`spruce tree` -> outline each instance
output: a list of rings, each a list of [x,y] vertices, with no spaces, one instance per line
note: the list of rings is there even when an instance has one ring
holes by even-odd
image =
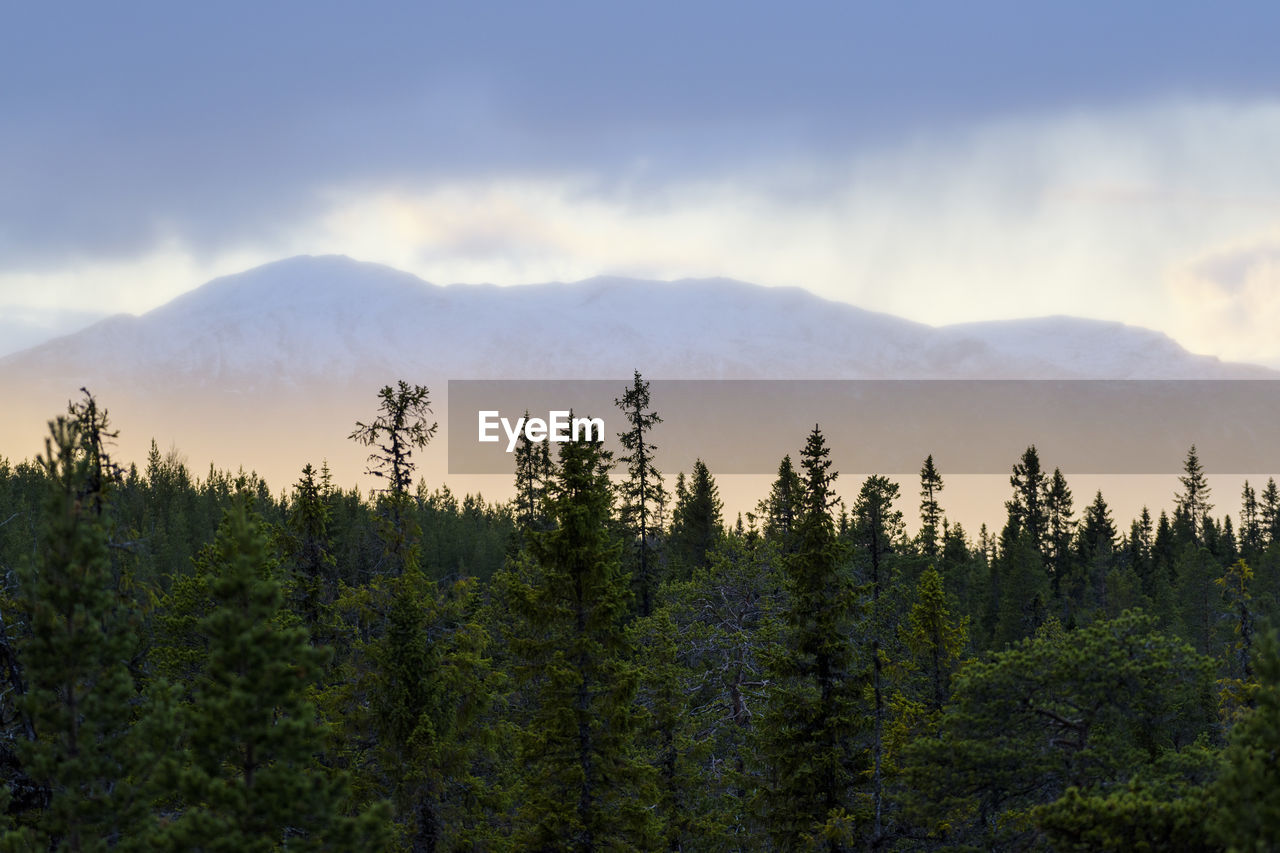
[[[640,373],[636,370],[633,384],[615,403],[624,413],[630,429],[618,435],[625,452],[619,461],[625,466],[627,477],[620,486],[621,499],[620,517],[634,544],[634,584],[636,588],[640,615],[647,616],[652,612],[654,593],[659,583],[656,538],[660,526],[657,522],[658,508],[667,501],[662,476],[653,461],[656,448],[651,439],[653,428],[662,420],[658,414],[650,409],[649,382],[642,381]]]
[[[203,638],[204,660],[190,688],[190,703],[182,708],[183,747],[172,790],[183,804],[180,814],[156,833],[154,849],[232,851],[345,848],[376,843],[382,812],[369,812],[357,819],[344,818],[345,778],[330,775],[317,760],[322,734],[315,708],[307,698],[308,687],[317,681],[328,653],[311,645],[304,629],[281,625],[283,597],[263,523],[242,498],[228,510],[208,557],[217,570],[209,580],[210,611],[197,624]]]
[[[137,843],[150,819],[143,783],[150,770],[149,757],[132,726],[139,697],[129,665],[139,651],[140,615],[118,592],[108,551],[106,486],[110,475],[103,446],[107,420],[89,398],[88,419],[60,418],[51,423],[44,456],[37,459],[47,482],[45,525],[35,558],[21,564],[16,605],[25,616],[28,633],[19,650],[25,691],[18,702],[30,739],[17,745],[23,773],[39,790],[9,790],[44,807],[26,827],[23,842],[11,836],[6,843],[70,850],[99,850],[121,842]]]
[[[1127,557],[1129,565],[1138,577],[1142,594],[1151,602],[1155,598],[1155,582],[1153,561],[1154,535],[1152,519],[1148,508],[1144,505],[1141,515],[1132,522],[1129,536],[1126,543]]]
[[[892,595],[894,582],[892,557],[897,542],[902,536],[902,513],[893,507],[899,493],[898,486],[883,476],[873,475],[865,480],[854,505],[854,539],[856,560],[862,579],[870,588],[870,624],[866,634],[872,670],[872,794],[873,816],[872,837],[878,841],[883,836],[885,815],[884,800],[884,750],[887,696],[890,690],[885,671],[891,659],[896,657],[900,613]]]
[[[637,754],[636,676],[625,626],[631,606],[630,580],[620,564],[621,543],[612,535],[612,488],[608,478],[609,458],[596,441],[561,443],[558,472],[546,505],[552,529],[531,535],[527,567],[513,579],[515,606],[524,623],[511,642],[522,689],[531,694],[530,717],[522,735],[519,753],[524,770],[520,783],[516,844],[525,849],[593,850],[651,846],[656,832],[651,810],[657,799],[651,772]]]
[[[544,504],[552,470],[547,442],[531,442],[523,431],[519,434],[513,455],[515,464],[515,514],[517,526],[521,529],[545,529]],[[527,409],[524,414],[525,419],[530,418]]]
[[[1247,480],[1243,484],[1240,518],[1239,542],[1241,549],[1249,559],[1253,559],[1261,552],[1263,543],[1263,530],[1260,518],[1260,508],[1255,491]]]
[[[1280,490],[1272,476],[1268,481],[1261,498],[1261,515],[1260,522],[1264,538],[1266,544],[1270,544],[1280,542]]]
[[[765,718],[760,729],[760,752],[768,767],[768,785],[759,793],[767,830],[779,847],[791,850],[803,845],[841,851],[853,847],[855,830],[874,824],[875,816],[859,807],[858,789],[862,775],[869,767],[857,744],[866,727],[866,711],[861,699],[867,680],[856,643],[861,616],[857,592],[843,555],[831,513],[835,500],[829,450],[820,429],[815,425],[802,454],[804,496],[796,530],[796,551],[783,561],[789,599],[783,619],[784,644],[770,651],[766,664],[772,686]]]
[[[926,458],[920,473],[920,505],[921,527],[920,535],[921,549],[925,556],[932,559],[937,555],[942,515],[936,495],[944,489],[942,478],[936,468],[931,454]]]
[[[1012,498],[1006,502],[1007,521],[1000,535],[998,558],[992,562],[991,591],[985,620],[990,627],[993,647],[998,648],[1031,635],[1044,621],[1048,614],[1050,583],[1046,567],[1049,527],[1049,519],[1045,504],[1049,486],[1040,464],[1035,445],[1027,448],[1019,462],[1014,465],[1010,481],[1014,491]]]
[[[369,423],[358,422],[348,438],[373,449],[369,457],[367,473],[385,480],[387,484],[380,507],[385,525],[391,529],[383,534],[383,541],[387,544],[392,574],[402,570],[405,558],[401,550],[412,537],[406,527],[410,510],[413,475],[416,466],[412,458],[414,451],[424,448],[437,432],[438,422],[427,423],[431,412],[429,391],[425,386],[409,385],[401,379],[395,388],[386,385],[379,391],[380,415]]]
[[[337,562],[331,551],[330,535],[332,487],[326,465],[319,479],[312,465],[306,464],[294,489],[294,494],[288,510],[286,543],[293,573],[289,581],[289,601],[313,635],[330,632],[322,623],[327,609],[332,606],[337,596],[338,584]]]
[[[463,580],[442,591],[414,563],[400,575],[372,584],[362,602],[366,616],[379,627],[375,636],[359,645],[354,680],[359,695],[368,698],[354,709],[346,727],[372,746],[365,758],[363,787],[391,800],[397,824],[408,849],[417,852],[490,847],[497,837],[483,813],[496,807],[493,795],[481,779],[492,737],[485,725],[494,694],[494,677],[487,654],[489,637],[476,619],[477,599],[474,581]]]
[[[1184,513],[1191,523],[1190,532],[1197,543],[1201,542],[1202,518],[1210,512],[1213,506],[1209,501],[1210,491],[1205,474],[1194,445],[1191,445],[1184,463],[1184,474],[1178,477],[1183,490],[1175,496],[1175,503],[1178,510]]]
[[[764,519],[764,536],[778,543],[779,552],[786,555],[794,551],[796,523],[802,512],[803,485],[798,474],[793,467],[790,455],[785,455],[780,464],[777,476],[771,488],[770,495],[761,508]]]
[[[924,675],[927,683],[926,701],[929,712],[939,714],[950,695],[950,682],[967,644],[967,617],[953,615],[944,592],[941,575],[930,566],[921,574],[906,624],[902,629],[903,643]]]
[[[1099,489],[1091,505],[1086,508],[1075,546],[1077,557],[1085,584],[1080,601],[1083,605],[1096,610],[1106,610],[1108,594],[1107,583],[1109,573],[1114,568],[1117,545],[1117,532],[1105,499]]]
[[[701,459],[697,459],[684,492],[680,490],[681,481],[677,481],[677,498],[673,513],[673,527],[670,539],[670,549],[672,560],[682,579],[686,579],[693,573],[709,565],[711,550],[723,532],[722,505],[717,486],[708,468]]]
[[[1075,573],[1072,564],[1072,541],[1076,523],[1073,518],[1073,496],[1064,476],[1056,467],[1045,491],[1045,506],[1047,531],[1046,554],[1052,589],[1055,595],[1062,596],[1063,581]]]
[[[1042,469],[1038,453],[1034,445],[1027,448],[1020,460],[1013,467],[1010,483],[1014,490],[1013,498],[1006,503],[1008,518],[1006,529],[1013,528],[1015,532],[1014,539],[1018,533],[1025,533],[1033,547],[1042,555],[1047,554],[1048,524],[1048,515],[1045,498],[1048,488],[1047,478]]]
[[[1280,748],[1280,643],[1273,632],[1263,636],[1255,663],[1259,683],[1252,697],[1254,704],[1233,727],[1228,745],[1223,754],[1223,766],[1212,790],[1218,809],[1211,826],[1218,842],[1227,849],[1240,851],[1273,849],[1280,834],[1280,764],[1275,760]]]

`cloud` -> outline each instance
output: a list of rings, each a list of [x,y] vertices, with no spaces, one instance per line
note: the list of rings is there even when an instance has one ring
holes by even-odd
[[[1275,331],[1280,328],[1280,237],[1279,233],[1251,242],[1217,249],[1185,264],[1172,272],[1168,287],[1184,319],[1190,344],[1232,359],[1280,365],[1280,345]]]
[[[216,241],[190,240],[178,219],[167,223],[157,246],[101,260],[92,253],[45,269],[0,270],[0,299],[140,311],[211,277],[291,254],[337,252],[406,269],[434,282],[520,283],[614,274],[668,278],[723,275],[771,285],[800,285],[830,297],[932,323],[1060,313],[1120,320],[1162,329],[1196,349],[1237,358],[1280,360],[1280,348],[1248,330],[1264,294],[1268,254],[1246,238],[1280,228],[1280,174],[1270,165],[1280,136],[1280,101],[1173,100],[1104,109],[1045,112],[900,134],[888,142],[824,152],[765,146],[701,169],[671,170],[640,160],[620,165],[589,160],[554,167],[498,166],[423,174],[334,175],[309,190],[306,205],[283,205],[268,229],[249,215]],[[1247,283],[1252,303],[1223,295],[1232,283]],[[231,207],[217,216],[236,219]]]
[[[1152,38],[1152,10],[1092,2],[1032,8],[999,0],[966,3],[850,4],[814,0],[787,6],[745,0],[727,11],[719,2],[417,4],[376,2],[360,8],[298,2],[251,4],[235,0],[216,4],[17,5],[4,16],[9,39],[0,55],[6,133],[0,135],[0,256],[7,271],[56,270],[68,261],[123,262],[178,244],[204,262],[226,251],[279,246],[335,186],[398,187],[557,179],[583,170],[604,183],[640,181],[655,191],[709,176],[738,181],[746,171],[792,159],[828,166],[898,145],[918,134],[942,136],[1008,115],[1053,114],[1084,105],[1100,111],[1172,96],[1249,99],[1273,91],[1280,60],[1271,40],[1280,10],[1264,4],[1231,16],[1211,7],[1160,11],[1159,38]]]

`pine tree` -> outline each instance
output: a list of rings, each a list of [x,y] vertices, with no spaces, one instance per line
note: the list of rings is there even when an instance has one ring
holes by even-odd
[[[561,444],[558,474],[547,503],[552,529],[531,535],[525,577],[514,581],[517,605],[526,626],[512,641],[522,685],[532,694],[531,717],[523,733],[519,757],[523,763],[517,843],[523,848],[583,850],[650,846],[656,830],[650,812],[657,798],[650,770],[637,756],[636,674],[629,662],[632,650],[624,627],[631,605],[630,580],[620,566],[620,543],[611,534],[612,489],[608,477],[609,459],[596,442],[580,441]]]
[[[884,831],[884,748],[887,695],[889,691],[885,670],[888,659],[898,656],[893,646],[898,634],[898,613],[891,595],[894,582],[892,557],[896,542],[902,535],[902,513],[893,507],[899,493],[898,486],[883,476],[873,475],[865,480],[854,505],[854,537],[857,562],[870,589],[870,629],[867,634],[872,671],[872,761],[873,837],[880,840]]]
[[[1193,444],[1188,452],[1184,465],[1184,474],[1178,477],[1183,490],[1175,496],[1175,503],[1178,510],[1184,513],[1191,522],[1190,532],[1195,542],[1200,543],[1200,520],[1209,513],[1213,506],[1208,500],[1210,491],[1205,474]]]
[[[1240,559],[1228,567],[1222,576],[1214,582],[1222,592],[1227,619],[1231,626],[1231,635],[1225,643],[1223,676],[1219,681],[1220,707],[1226,719],[1231,720],[1252,703],[1252,694],[1256,686],[1252,664],[1255,617],[1252,590],[1253,571],[1244,560]]]
[[[1079,599],[1082,605],[1098,610],[1107,610],[1107,578],[1115,563],[1117,532],[1108,507],[1100,489],[1091,504],[1086,508],[1076,544],[1076,552],[1083,574],[1086,596]]]
[[[96,850],[142,835],[150,818],[144,785],[154,756],[148,755],[132,727],[138,694],[129,665],[139,651],[140,614],[117,590],[108,550],[106,485],[111,476],[103,446],[108,433],[106,417],[90,399],[83,418],[60,418],[51,423],[44,456],[38,459],[47,483],[45,525],[37,555],[20,566],[17,605],[25,617],[29,633],[19,649],[25,690],[18,703],[27,724],[28,739],[17,746],[23,772],[37,787],[35,794],[43,808],[26,827],[25,841],[9,838],[6,843],[29,844],[73,851]]]
[[[1129,536],[1126,543],[1128,563],[1139,578],[1141,592],[1150,602],[1155,596],[1155,576],[1153,562],[1154,533],[1152,520],[1148,508],[1144,505],[1141,515],[1132,522]]]
[[[1214,800],[1219,806],[1211,825],[1219,845],[1230,850],[1270,850],[1280,836],[1280,766],[1275,759],[1280,747],[1280,642],[1273,631],[1262,637],[1255,664],[1259,684],[1252,697],[1255,704],[1232,729],[1229,742],[1223,754],[1223,765],[1213,788]]]
[[[866,682],[855,640],[860,616],[855,585],[845,564],[830,511],[835,502],[829,450],[820,429],[814,426],[802,455],[804,496],[796,533],[796,551],[784,561],[789,600],[784,618],[785,644],[771,651],[767,664],[773,686],[761,732],[761,752],[768,765],[770,783],[760,794],[768,831],[780,847],[819,846],[833,851],[852,847],[851,831],[856,823],[874,823],[876,816],[859,809],[857,793],[860,776],[868,767],[855,746],[867,719],[860,697]]]
[[[1045,491],[1045,503],[1047,531],[1047,563],[1054,595],[1061,597],[1064,593],[1063,582],[1074,574],[1072,563],[1072,541],[1076,526],[1073,516],[1073,496],[1060,470],[1056,467]]]
[[[944,489],[942,478],[936,469],[931,453],[925,460],[920,473],[921,488],[920,492],[921,500],[920,507],[921,525],[920,538],[922,551],[930,560],[937,555],[939,533],[942,519],[942,514],[936,495]]]
[[[772,635],[770,619],[778,614],[780,585],[774,544],[758,540],[750,542],[736,535],[723,538],[713,551],[711,566],[695,574],[688,583],[667,586],[670,602],[664,611],[670,613],[678,633],[681,657],[686,663],[688,713],[684,725],[696,732],[692,746],[702,758],[701,796],[694,799],[701,825],[710,831],[701,836],[703,847],[713,838],[717,843],[750,847],[753,829],[748,814],[749,792],[762,783],[748,762],[751,740],[765,703],[767,682],[761,659]],[[646,679],[661,678],[661,672],[646,673]]]
[[[677,480],[677,499],[673,514],[673,527],[670,538],[670,549],[673,562],[683,578],[709,565],[711,550],[723,532],[722,505],[717,486],[705,463],[697,459],[683,496]]]
[[[941,575],[930,566],[922,573],[916,588],[915,600],[908,614],[907,624],[902,628],[903,644],[925,676],[927,684],[927,708],[934,714],[940,713],[950,694],[951,678],[964,652],[967,641],[967,617],[952,615],[943,587]]]
[[[1260,509],[1256,494],[1247,479],[1243,484],[1239,536],[1240,546],[1249,558],[1253,559],[1263,549],[1263,530],[1260,518]]]
[[[1280,488],[1278,488],[1274,478],[1269,478],[1261,499],[1261,515],[1260,522],[1265,542],[1269,545],[1280,541]]]
[[[660,526],[656,521],[658,509],[666,500],[662,477],[653,461],[656,448],[650,438],[654,426],[662,421],[659,415],[650,410],[649,383],[643,381],[636,370],[633,384],[615,403],[624,413],[630,429],[618,436],[626,453],[619,460],[626,466],[627,478],[621,485],[622,504],[620,510],[621,521],[628,530],[634,543],[636,568],[634,579],[638,594],[640,616],[648,616],[653,608],[653,595],[661,579],[657,573],[656,535]]]
[[[381,812],[368,812],[359,819],[344,819],[345,779],[328,775],[317,761],[322,730],[306,690],[319,677],[327,652],[311,645],[304,629],[281,626],[283,597],[261,520],[241,498],[227,513],[208,556],[217,569],[209,581],[210,610],[199,622],[206,656],[191,688],[191,703],[183,707],[183,749],[173,789],[184,805],[180,815],[156,834],[153,849],[231,851],[340,847],[376,843]]]
[[[1014,535],[1008,538],[1015,538],[1020,533],[1025,533],[1033,547],[1043,555],[1047,555],[1048,515],[1044,500],[1049,487],[1036,449],[1034,445],[1027,448],[1020,460],[1013,467],[1010,483],[1014,490],[1013,498],[1006,503],[1008,518],[1006,529],[1013,528]]]
[[[803,485],[792,464],[790,455],[786,455],[780,463],[777,477],[772,485],[769,497],[762,505],[761,512],[765,519],[764,528],[765,536],[778,543],[780,553],[787,554],[794,552],[794,533],[797,521],[802,511]]]
[[[553,470],[547,442],[531,442],[523,430],[518,437],[514,451],[515,471],[515,491],[516,523],[522,529],[545,529],[544,504]],[[526,410],[524,417],[528,419],[530,413]]]
[[[287,543],[293,575],[289,583],[291,603],[314,636],[320,632],[327,633],[329,629],[321,625],[325,610],[332,606],[337,596],[338,582],[337,562],[332,553],[329,532],[332,516],[330,503],[332,486],[326,464],[319,479],[312,465],[306,464],[294,489],[294,495],[287,514]]]
[[[1087,796],[1107,794],[1136,779],[1150,778],[1160,762],[1207,733],[1211,722],[1190,711],[1208,686],[1213,662],[1196,654],[1182,640],[1159,633],[1154,617],[1131,611],[1113,620],[1098,621],[1070,632],[1049,621],[1033,636],[984,659],[970,661],[956,676],[953,693],[937,736],[917,739],[907,750],[907,776],[915,795],[916,819],[949,848],[1030,850],[1045,847],[1035,816],[1073,788]]]
[[[485,807],[493,808],[492,796],[478,774],[484,764],[489,734],[483,723],[492,703],[494,677],[486,653],[489,638],[475,618],[477,599],[474,582],[463,579],[442,592],[414,563],[398,576],[373,583],[362,603],[367,614],[375,618],[381,632],[360,645],[355,680],[359,694],[367,698],[367,707],[358,707],[347,727],[371,744],[368,788],[389,799],[408,848],[416,852],[490,847],[496,840],[483,814]]]
[[[437,432],[438,422],[427,422],[431,412],[429,391],[425,386],[410,386],[401,379],[396,388],[385,386],[379,392],[381,414],[369,423],[358,422],[348,438],[375,450],[368,458],[369,466],[367,473],[385,480],[387,484],[382,505],[384,523],[390,526],[390,532],[383,535],[391,562],[392,573],[402,570],[404,561],[403,549],[412,536],[406,527],[411,499],[410,494],[415,466],[412,457],[414,451],[424,448]]]

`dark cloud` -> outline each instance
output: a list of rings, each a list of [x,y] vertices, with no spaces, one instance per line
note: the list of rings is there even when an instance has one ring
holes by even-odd
[[[743,168],[777,155],[820,159],[917,131],[965,123],[986,116],[1177,95],[1245,97],[1275,92],[1280,65],[1271,37],[1280,22],[1280,7],[1263,4],[1189,10],[1166,4],[1065,4],[1053,11],[1015,2],[796,3],[599,2],[342,4],[312,1],[287,3],[12,4],[0,17],[0,253],[10,268],[59,263],[68,256],[127,256],[173,236],[200,252],[235,244],[270,243],[276,231],[317,210],[319,192],[338,183],[419,182],[489,174],[582,172],[644,188],[682,175]]]

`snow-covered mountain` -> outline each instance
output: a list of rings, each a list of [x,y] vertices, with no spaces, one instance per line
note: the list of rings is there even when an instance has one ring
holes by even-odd
[[[332,256],[291,258],[211,282],[142,316],[113,316],[70,335],[0,358],[0,455],[25,459],[41,449],[43,424],[84,386],[93,390],[121,428],[121,457],[140,460],[153,436],[163,448],[175,443],[196,465],[253,466],[275,483],[288,483],[304,463],[328,458],[341,482],[352,482],[362,469],[362,453],[346,439],[354,423],[376,411],[376,389],[397,379],[428,385],[442,405],[446,380],[469,378],[628,378],[636,368],[648,379],[756,378],[851,379],[1280,378],[1271,370],[1189,353],[1168,337],[1148,329],[1061,317],[936,328],[826,300],[795,288],[768,288],[721,279],[656,282],[613,278],[501,288],[488,285],[437,286],[387,267]]]
[[[488,285],[436,286],[387,267],[332,256],[291,258],[211,282],[142,316],[115,316],[82,331],[0,359],[0,376],[17,373],[76,383],[163,376],[199,386],[253,389],[325,379],[344,382],[389,375],[441,378],[617,378],[637,368],[650,378],[1258,378],[1274,375],[1264,369],[1191,354],[1165,335],[1138,327],[1060,317],[936,328],[830,301],[795,288],[768,288],[722,279],[657,282],[613,278],[501,288]]]

